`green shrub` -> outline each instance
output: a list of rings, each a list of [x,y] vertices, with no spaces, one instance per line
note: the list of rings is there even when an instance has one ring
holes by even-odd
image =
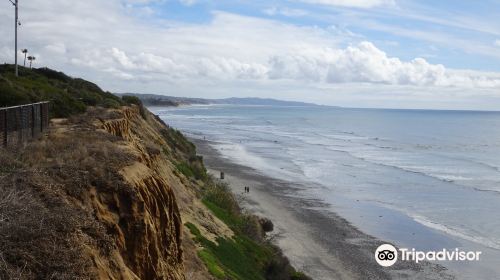
[[[254,242],[250,239],[244,236],[236,235],[234,239],[222,238],[218,238],[216,244],[202,236],[196,226],[190,223],[184,224],[189,228],[191,232],[195,237],[195,241],[201,244],[205,248],[198,252],[198,256],[202,259],[210,273],[218,279],[240,279],[261,280],[265,279],[263,273],[267,260],[272,257],[272,252]]]
[[[183,174],[185,176],[189,178],[194,178],[198,180],[205,180],[205,179],[207,175],[206,170],[203,165],[198,163],[199,162],[191,162],[187,163],[187,162],[182,161],[175,164],[177,170]],[[169,153],[164,150],[162,151],[168,155],[168,154]]]
[[[147,119],[146,109],[144,108],[143,103],[138,97],[134,96],[124,95],[123,97],[122,95],[122,100],[128,105],[135,105],[139,107],[140,113],[143,119]]]
[[[312,278],[311,278],[303,273],[303,272],[296,271],[296,272],[292,274],[291,279],[292,280],[312,280]]]
[[[211,177],[207,177],[206,186],[203,190],[203,197],[202,201],[213,214],[231,228],[235,234],[234,239],[227,239],[221,238],[217,239],[217,244],[207,240],[197,231],[198,235],[194,234],[195,230],[190,231],[196,236],[195,240],[201,244],[218,262],[225,272],[226,278],[235,279],[267,279],[271,280],[280,279],[306,280],[310,279],[302,273],[298,272],[294,269],[278,247],[266,241],[261,219],[253,215],[242,213],[235,197],[226,183],[217,182]],[[269,220],[263,219],[269,230],[272,224]]]
[[[170,127],[161,130],[162,135],[163,137],[170,147],[183,154],[184,160],[188,160],[191,156],[196,156],[196,149],[195,145],[185,138],[183,134],[179,131]]]
[[[124,95],[123,97],[122,95],[122,99],[127,105],[134,104],[140,106],[142,106],[143,105],[141,100],[138,97],[134,96]]]
[[[116,109],[120,107],[122,105],[117,100],[105,98],[101,105],[106,108],[112,108]]]
[[[26,104],[30,102],[30,98],[28,96],[18,92],[13,88],[6,83],[0,80],[0,103],[2,107],[12,106],[20,104]]]
[[[223,269],[221,268],[216,259],[216,257],[208,250],[204,249],[200,251],[199,250],[198,255],[200,258],[204,263],[211,274],[218,279],[225,279],[226,274],[225,274]]]
[[[239,231],[242,225],[242,219],[238,216],[234,214],[233,214],[226,209],[224,209],[218,206],[212,202],[206,199],[203,199],[203,202],[207,208],[211,210],[211,211],[215,216],[221,220],[232,229],[236,231]]]
[[[15,77],[13,65],[0,65],[0,107],[19,105],[43,101],[51,101],[50,110],[51,117],[67,117],[85,112],[87,106],[101,106],[109,108],[117,108],[126,103],[119,98],[108,92],[105,92],[96,85],[90,82],[80,79],[71,78],[63,73],[46,68],[34,69],[31,70],[24,67],[19,68],[20,77]]]
[[[193,224],[188,222],[189,223],[185,223],[185,226],[188,227],[188,228],[193,236],[195,236],[195,240],[199,242],[201,241],[200,239],[202,235],[198,228]]]
[[[186,177],[201,179],[196,184],[203,203],[214,215],[235,232],[233,238],[226,238],[220,237],[214,242],[207,239],[194,224],[186,223],[185,225],[190,231],[194,239],[203,249],[199,251],[198,255],[212,275],[217,279],[252,280],[271,280],[284,279],[305,280],[310,278],[294,269],[278,247],[266,240],[264,230],[270,231],[274,228],[271,220],[261,219],[253,215],[242,213],[236,198],[227,184],[216,180],[211,176],[207,174],[203,162],[203,158],[196,155],[196,147],[190,142],[178,131],[167,126],[161,132],[168,144],[163,149],[163,153],[175,163],[176,169]]]
[[[194,178],[195,176],[193,171],[192,171],[190,166],[184,162],[181,162],[175,165],[177,170],[185,176],[189,178],[192,177]]]
[[[232,193],[229,187],[226,183],[219,182],[217,183],[207,184],[207,186],[204,190],[203,195],[203,199],[204,201],[214,205],[221,209],[227,211],[231,215],[239,215],[240,209],[238,203],[235,197]]]

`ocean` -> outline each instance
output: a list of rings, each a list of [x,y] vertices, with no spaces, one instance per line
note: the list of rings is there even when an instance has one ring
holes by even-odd
[[[412,110],[359,109],[307,106],[287,107],[269,106],[208,105],[173,108],[150,108],[161,118],[190,137],[209,140],[224,157],[236,163],[251,167],[262,173],[279,179],[302,183],[307,187],[292,195],[318,199],[330,206],[332,210],[366,233],[397,245],[422,250],[436,250],[445,248],[483,251],[482,260],[476,263],[447,262],[442,265],[456,271],[465,279],[474,279],[481,271],[481,277],[494,279],[495,275],[500,275],[500,204],[500,112]]]

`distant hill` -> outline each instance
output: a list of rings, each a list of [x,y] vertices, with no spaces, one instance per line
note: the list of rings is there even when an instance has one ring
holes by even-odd
[[[167,96],[151,94],[147,94],[125,93],[116,93],[117,96],[133,96],[137,97],[142,101],[145,106],[178,106],[182,105],[203,104],[214,104],[210,100],[206,99],[196,98],[189,98],[181,97]]]
[[[212,99],[194,98],[178,97],[149,94],[144,94],[127,93],[123,94],[117,94],[118,96],[129,95],[139,97],[145,106],[169,106],[192,105],[224,104],[243,105],[257,105],[280,106],[321,106],[315,104],[309,103],[271,99],[265,98],[254,98],[250,97],[246,98],[236,98],[236,97],[221,99]]]
[[[284,106],[318,106],[320,105],[309,103],[290,101],[286,101],[273,99],[255,98],[238,98],[232,97],[234,98],[219,99],[213,100],[215,104],[224,104],[247,105],[261,105]]]

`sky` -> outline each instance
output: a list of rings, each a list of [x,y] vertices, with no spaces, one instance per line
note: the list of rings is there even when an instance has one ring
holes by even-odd
[[[351,107],[446,109],[500,110],[500,0],[467,1],[463,0],[420,1],[412,0],[117,0],[50,0],[20,0],[19,49],[26,48],[36,57],[35,67],[47,67],[62,71],[72,76],[85,78],[112,92],[127,92],[210,98],[235,97],[263,97]],[[0,62],[14,63],[14,9],[9,0],[0,0]],[[23,63],[24,55],[18,51],[19,61]]]

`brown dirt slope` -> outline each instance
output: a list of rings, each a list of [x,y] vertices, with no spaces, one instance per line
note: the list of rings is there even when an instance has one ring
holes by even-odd
[[[198,158],[193,157],[193,146],[150,113],[141,116],[137,107],[124,107],[116,110],[90,108],[86,114],[68,119],[53,120],[50,130],[42,139],[11,150],[0,150],[0,279],[211,279],[205,267],[197,257],[195,244],[188,238],[182,238],[187,232],[183,223],[188,221],[198,226],[207,237],[232,236],[231,230],[211,214],[200,201],[195,190],[201,181],[190,179],[181,174],[174,165],[181,160],[190,160],[195,167]]]

